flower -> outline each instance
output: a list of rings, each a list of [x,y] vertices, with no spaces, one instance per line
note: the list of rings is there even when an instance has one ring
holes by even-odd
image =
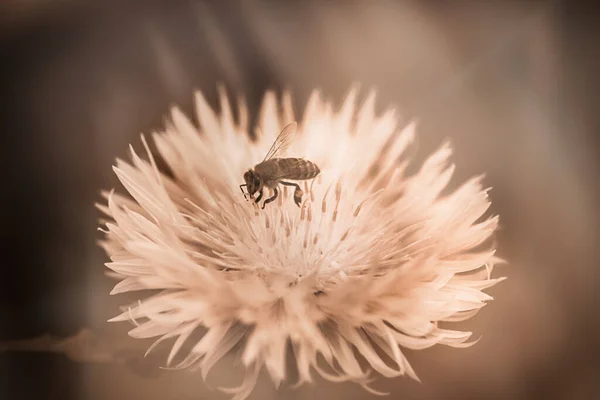
[[[316,92],[311,96],[288,155],[307,159],[319,165],[322,174],[304,185],[305,194],[301,208],[294,204],[291,193],[284,188],[278,200],[261,209],[239,192],[243,174],[263,159],[276,136],[286,124],[296,120],[289,93],[283,94],[281,103],[271,91],[265,97],[259,118],[256,141],[250,138],[246,105],[240,99],[235,119],[226,93],[220,88],[220,115],[215,112],[200,93],[195,96],[199,130],[175,107],[167,131],[153,135],[158,153],[171,171],[160,172],[145,140],[149,161],[143,161],[131,148],[132,164],[118,160],[114,170],[130,196],[106,192],[107,206],[99,206],[113,221],[105,224],[103,246],[112,259],[106,265],[120,281],[111,293],[158,290],[110,321],[132,320],[137,325],[129,334],[136,338],[176,339],[167,361],[169,366],[193,331],[203,328],[206,332],[175,368],[198,367],[205,378],[212,366],[240,342],[242,347],[241,360],[246,369],[246,378],[239,388],[226,389],[239,400],[249,396],[263,366],[277,386],[286,379],[285,357],[290,342],[301,383],[311,382],[311,368],[331,381],[352,380],[369,390],[372,369],[387,377],[406,375],[418,380],[401,349],[422,349],[438,344],[465,348],[472,333],[441,328],[440,322],[467,320],[492,298],[481,291],[502,280],[489,278],[493,265],[500,261],[487,243],[498,225],[498,217],[482,218],[490,204],[480,177],[470,180],[451,193],[443,193],[454,171],[447,161],[452,151],[447,143],[425,161],[417,174],[405,174],[408,163],[402,156],[414,137],[415,122],[397,131],[394,110],[378,115],[374,112],[375,96],[372,92],[358,110],[356,104],[357,90],[353,88],[337,111]]]

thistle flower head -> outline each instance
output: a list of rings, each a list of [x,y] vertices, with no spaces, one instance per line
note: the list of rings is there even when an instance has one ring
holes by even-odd
[[[311,381],[312,370],[331,381],[352,380],[369,390],[372,369],[389,378],[406,374],[417,379],[401,349],[423,349],[437,344],[464,347],[472,333],[443,329],[439,322],[464,320],[474,315],[491,297],[481,291],[500,281],[489,276],[496,259],[493,249],[483,248],[499,223],[497,217],[482,218],[490,204],[480,178],[470,180],[451,193],[443,193],[454,171],[448,160],[452,150],[446,144],[427,159],[418,172],[407,176],[404,152],[414,138],[414,123],[397,130],[394,111],[376,115],[373,94],[357,110],[355,89],[337,109],[314,92],[301,119],[294,115],[289,93],[279,102],[273,92],[266,95],[259,120],[256,139],[250,139],[247,108],[239,101],[236,119],[224,91],[220,92],[220,114],[214,112],[200,93],[196,99],[199,129],[176,108],[166,131],[152,136],[159,154],[170,170],[169,174],[160,172],[147,145],[148,161],[141,160],[132,149],[132,163],[118,161],[114,171],[130,195],[107,193],[107,206],[99,206],[110,218],[103,228],[106,235],[103,245],[112,260],[106,265],[120,281],[111,293],[158,290],[124,311],[115,321],[133,320],[137,325],[129,334],[137,338],[175,339],[167,362],[170,366],[184,344],[199,327],[207,331],[175,367],[199,367],[203,376],[239,342],[243,348],[241,360],[247,371],[245,381],[236,389],[225,389],[241,400],[251,393],[260,370],[265,368],[277,386],[286,379],[286,356],[289,343],[301,383]],[[322,173],[314,180],[300,183],[305,194],[300,208],[294,204],[292,191],[283,186],[277,199],[262,210],[240,192],[244,172],[261,161],[284,125],[298,120],[298,131],[286,155],[308,159],[320,167]]]

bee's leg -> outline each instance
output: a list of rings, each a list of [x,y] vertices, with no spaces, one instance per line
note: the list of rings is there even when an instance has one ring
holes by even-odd
[[[262,209],[264,209],[266,205],[267,204],[275,200],[278,196],[278,192],[277,188],[274,188],[274,195],[271,197],[265,200],[265,202],[263,204]]]
[[[243,187],[247,187],[247,184],[241,184],[240,187],[241,192],[243,193],[246,200],[248,199],[248,196],[252,197],[249,194],[249,193],[244,192]]]
[[[280,183],[284,185],[289,186],[295,187],[294,196],[294,201],[299,208],[301,203],[302,197],[304,192],[301,190],[299,185],[295,183],[281,181]]]
[[[260,203],[258,202],[262,199],[263,193],[263,191],[262,188],[258,196],[255,200],[256,203]]]

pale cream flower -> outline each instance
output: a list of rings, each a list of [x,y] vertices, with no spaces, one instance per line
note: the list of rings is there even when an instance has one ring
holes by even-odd
[[[167,361],[169,365],[191,333],[202,327],[207,332],[177,367],[199,366],[204,378],[212,366],[239,342],[244,343],[241,359],[248,372],[240,388],[225,389],[241,400],[250,394],[263,366],[277,386],[286,379],[286,350],[290,341],[301,383],[311,381],[311,368],[329,380],[353,380],[369,390],[370,369],[359,363],[359,353],[375,371],[389,378],[406,374],[418,380],[401,349],[422,349],[437,344],[464,347],[472,333],[443,329],[438,322],[464,320],[474,315],[491,297],[481,291],[502,280],[489,278],[496,259],[493,249],[482,248],[498,226],[498,217],[482,218],[490,204],[478,177],[469,181],[453,192],[441,194],[451,178],[453,167],[447,163],[452,150],[446,144],[425,161],[419,172],[408,177],[404,172],[408,162],[401,157],[413,138],[415,125],[411,123],[398,132],[393,110],[377,116],[374,110],[375,95],[370,95],[362,107],[356,109],[356,90],[351,91],[338,111],[315,92],[309,101],[288,155],[310,159],[322,169],[320,177],[306,185],[302,209],[294,204],[291,191],[285,191],[262,211],[245,199],[239,189],[244,172],[262,160],[281,128],[296,119],[287,93],[280,104],[273,93],[266,94],[259,120],[261,134],[255,142],[249,137],[248,112],[242,101],[235,120],[225,93],[221,90],[220,115],[214,112],[199,92],[196,99],[199,130],[176,107],[172,112],[172,120],[165,132],[153,136],[157,149],[171,171],[170,177],[159,171],[146,144],[150,162],[143,161],[132,151],[132,165],[119,160],[114,170],[132,198],[113,193],[107,194],[108,207],[100,206],[113,221],[106,224],[104,246],[112,261],[106,264],[121,280],[111,293],[156,289],[160,291],[131,307],[112,321],[133,320],[138,326],[129,333],[135,338],[176,338]],[[385,363],[372,344],[390,356]],[[320,354],[325,365],[316,362]]]

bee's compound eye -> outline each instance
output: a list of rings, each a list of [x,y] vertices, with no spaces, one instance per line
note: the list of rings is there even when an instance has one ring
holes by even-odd
[[[260,185],[260,179],[256,178],[254,181],[254,185],[257,187],[261,186]]]

